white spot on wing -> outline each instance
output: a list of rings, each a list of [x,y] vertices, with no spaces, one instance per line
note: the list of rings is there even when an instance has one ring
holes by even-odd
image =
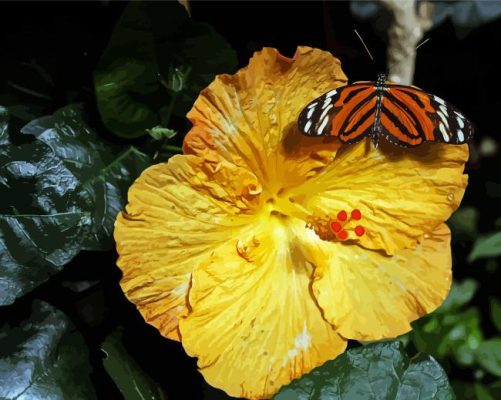
[[[328,116],[324,117],[318,130],[317,131],[317,135],[322,135],[322,133],[326,126],[328,122]]]
[[[333,106],[331,103],[322,113],[320,117],[320,119],[323,119],[326,115],[328,111],[332,108],[333,108]]]
[[[441,111],[442,111],[445,116],[448,116],[447,109],[444,105],[440,105],[440,107],[439,107]]]
[[[312,124],[311,120],[308,120],[305,125],[304,127],[304,131],[307,133],[308,133],[310,128]]]
[[[331,100],[330,98],[326,98],[324,101],[324,104],[322,105],[322,109],[324,109],[330,105],[331,104]]]
[[[315,102],[312,103],[307,106],[308,109],[314,108],[317,104],[316,100]]]
[[[337,90],[335,89],[333,90],[332,90],[327,93],[326,92],[326,97],[328,98],[334,96],[337,92]]]
[[[445,101],[437,96],[433,96],[434,100],[440,104],[445,105]]]
[[[310,119],[315,110],[315,108],[311,108],[308,110],[307,117],[309,119]]]
[[[456,117],[456,119],[460,128],[463,128],[464,127],[464,123],[462,119],[458,117]]]
[[[449,142],[449,137],[445,128],[443,124],[441,122],[439,125],[439,129],[442,134],[443,138],[445,142]]]
[[[457,115],[456,116],[462,119],[466,118],[461,114],[456,111],[453,112]]]
[[[437,111],[437,113],[442,120],[446,127],[447,125],[448,127],[448,123],[447,120],[445,116],[442,112],[443,111]]]
[[[464,142],[464,135],[462,130],[458,130],[457,133],[458,141],[460,142]]]

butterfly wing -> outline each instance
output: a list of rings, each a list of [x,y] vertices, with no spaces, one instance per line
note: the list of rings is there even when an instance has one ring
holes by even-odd
[[[383,95],[381,111],[381,121],[382,133],[388,141],[401,146],[408,147],[416,146],[426,141],[436,141],[445,143],[458,144],[466,143],[473,136],[474,130],[472,123],[455,107],[437,96],[425,92],[418,88],[411,86],[388,84],[387,88]]]
[[[308,104],[302,111],[298,119],[298,124],[299,128],[305,135],[312,136],[331,135],[339,138],[341,142],[348,143],[352,143],[360,141],[372,131],[375,119],[376,100],[376,94],[375,87],[373,82],[361,82],[331,90]]]

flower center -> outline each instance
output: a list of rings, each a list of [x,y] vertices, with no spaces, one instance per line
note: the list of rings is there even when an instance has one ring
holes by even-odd
[[[353,209],[349,214],[345,209],[338,212],[335,218],[327,216],[323,218],[321,217],[315,217],[309,218],[306,226],[314,230],[321,239],[331,241],[335,240],[340,241],[344,241],[350,239],[355,239],[364,235],[365,233],[365,229],[359,222],[362,218],[362,212],[358,209]]]

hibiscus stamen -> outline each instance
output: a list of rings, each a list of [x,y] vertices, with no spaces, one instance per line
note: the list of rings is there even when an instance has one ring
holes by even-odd
[[[337,214],[337,219],[340,221],[346,221],[347,219],[347,215],[346,211],[343,210],[341,211]]]
[[[331,234],[334,234],[333,238],[342,241],[349,239],[349,232],[353,231],[357,237],[362,237],[365,233],[365,229],[362,225],[358,225],[353,229],[346,229],[347,225],[349,225],[350,221],[358,221],[362,219],[362,212],[358,209],[353,209],[350,214],[350,218],[348,220],[348,213],[344,210],[339,211],[336,217],[337,220],[330,220],[328,225],[330,229]]]
[[[342,229],[342,225],[337,221],[331,221],[330,226],[331,230],[335,233],[337,233],[341,231]]]
[[[365,233],[365,228],[364,230],[363,226],[359,225],[357,226],[356,226],[354,230],[355,234],[359,237],[364,235]]]
[[[347,231],[343,230],[341,230],[341,231],[337,233],[337,238],[343,241],[347,239],[348,238],[348,234]]]
[[[360,220],[362,217],[361,211],[358,209],[354,209],[351,213],[351,219],[356,220]]]

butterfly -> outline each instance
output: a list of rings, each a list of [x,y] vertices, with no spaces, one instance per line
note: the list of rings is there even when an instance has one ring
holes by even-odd
[[[472,138],[474,131],[472,123],[455,107],[437,96],[428,93],[414,86],[401,85],[386,81],[386,74],[379,74],[376,82],[358,82],[329,91],[308,104],[301,112],[298,118],[298,126],[301,132],[308,136],[336,136],[343,143],[355,143],[369,136],[372,138],[373,146],[377,148],[381,136],[391,143],[405,147],[415,147],[426,141],[434,141],[452,144],[463,144]]]

